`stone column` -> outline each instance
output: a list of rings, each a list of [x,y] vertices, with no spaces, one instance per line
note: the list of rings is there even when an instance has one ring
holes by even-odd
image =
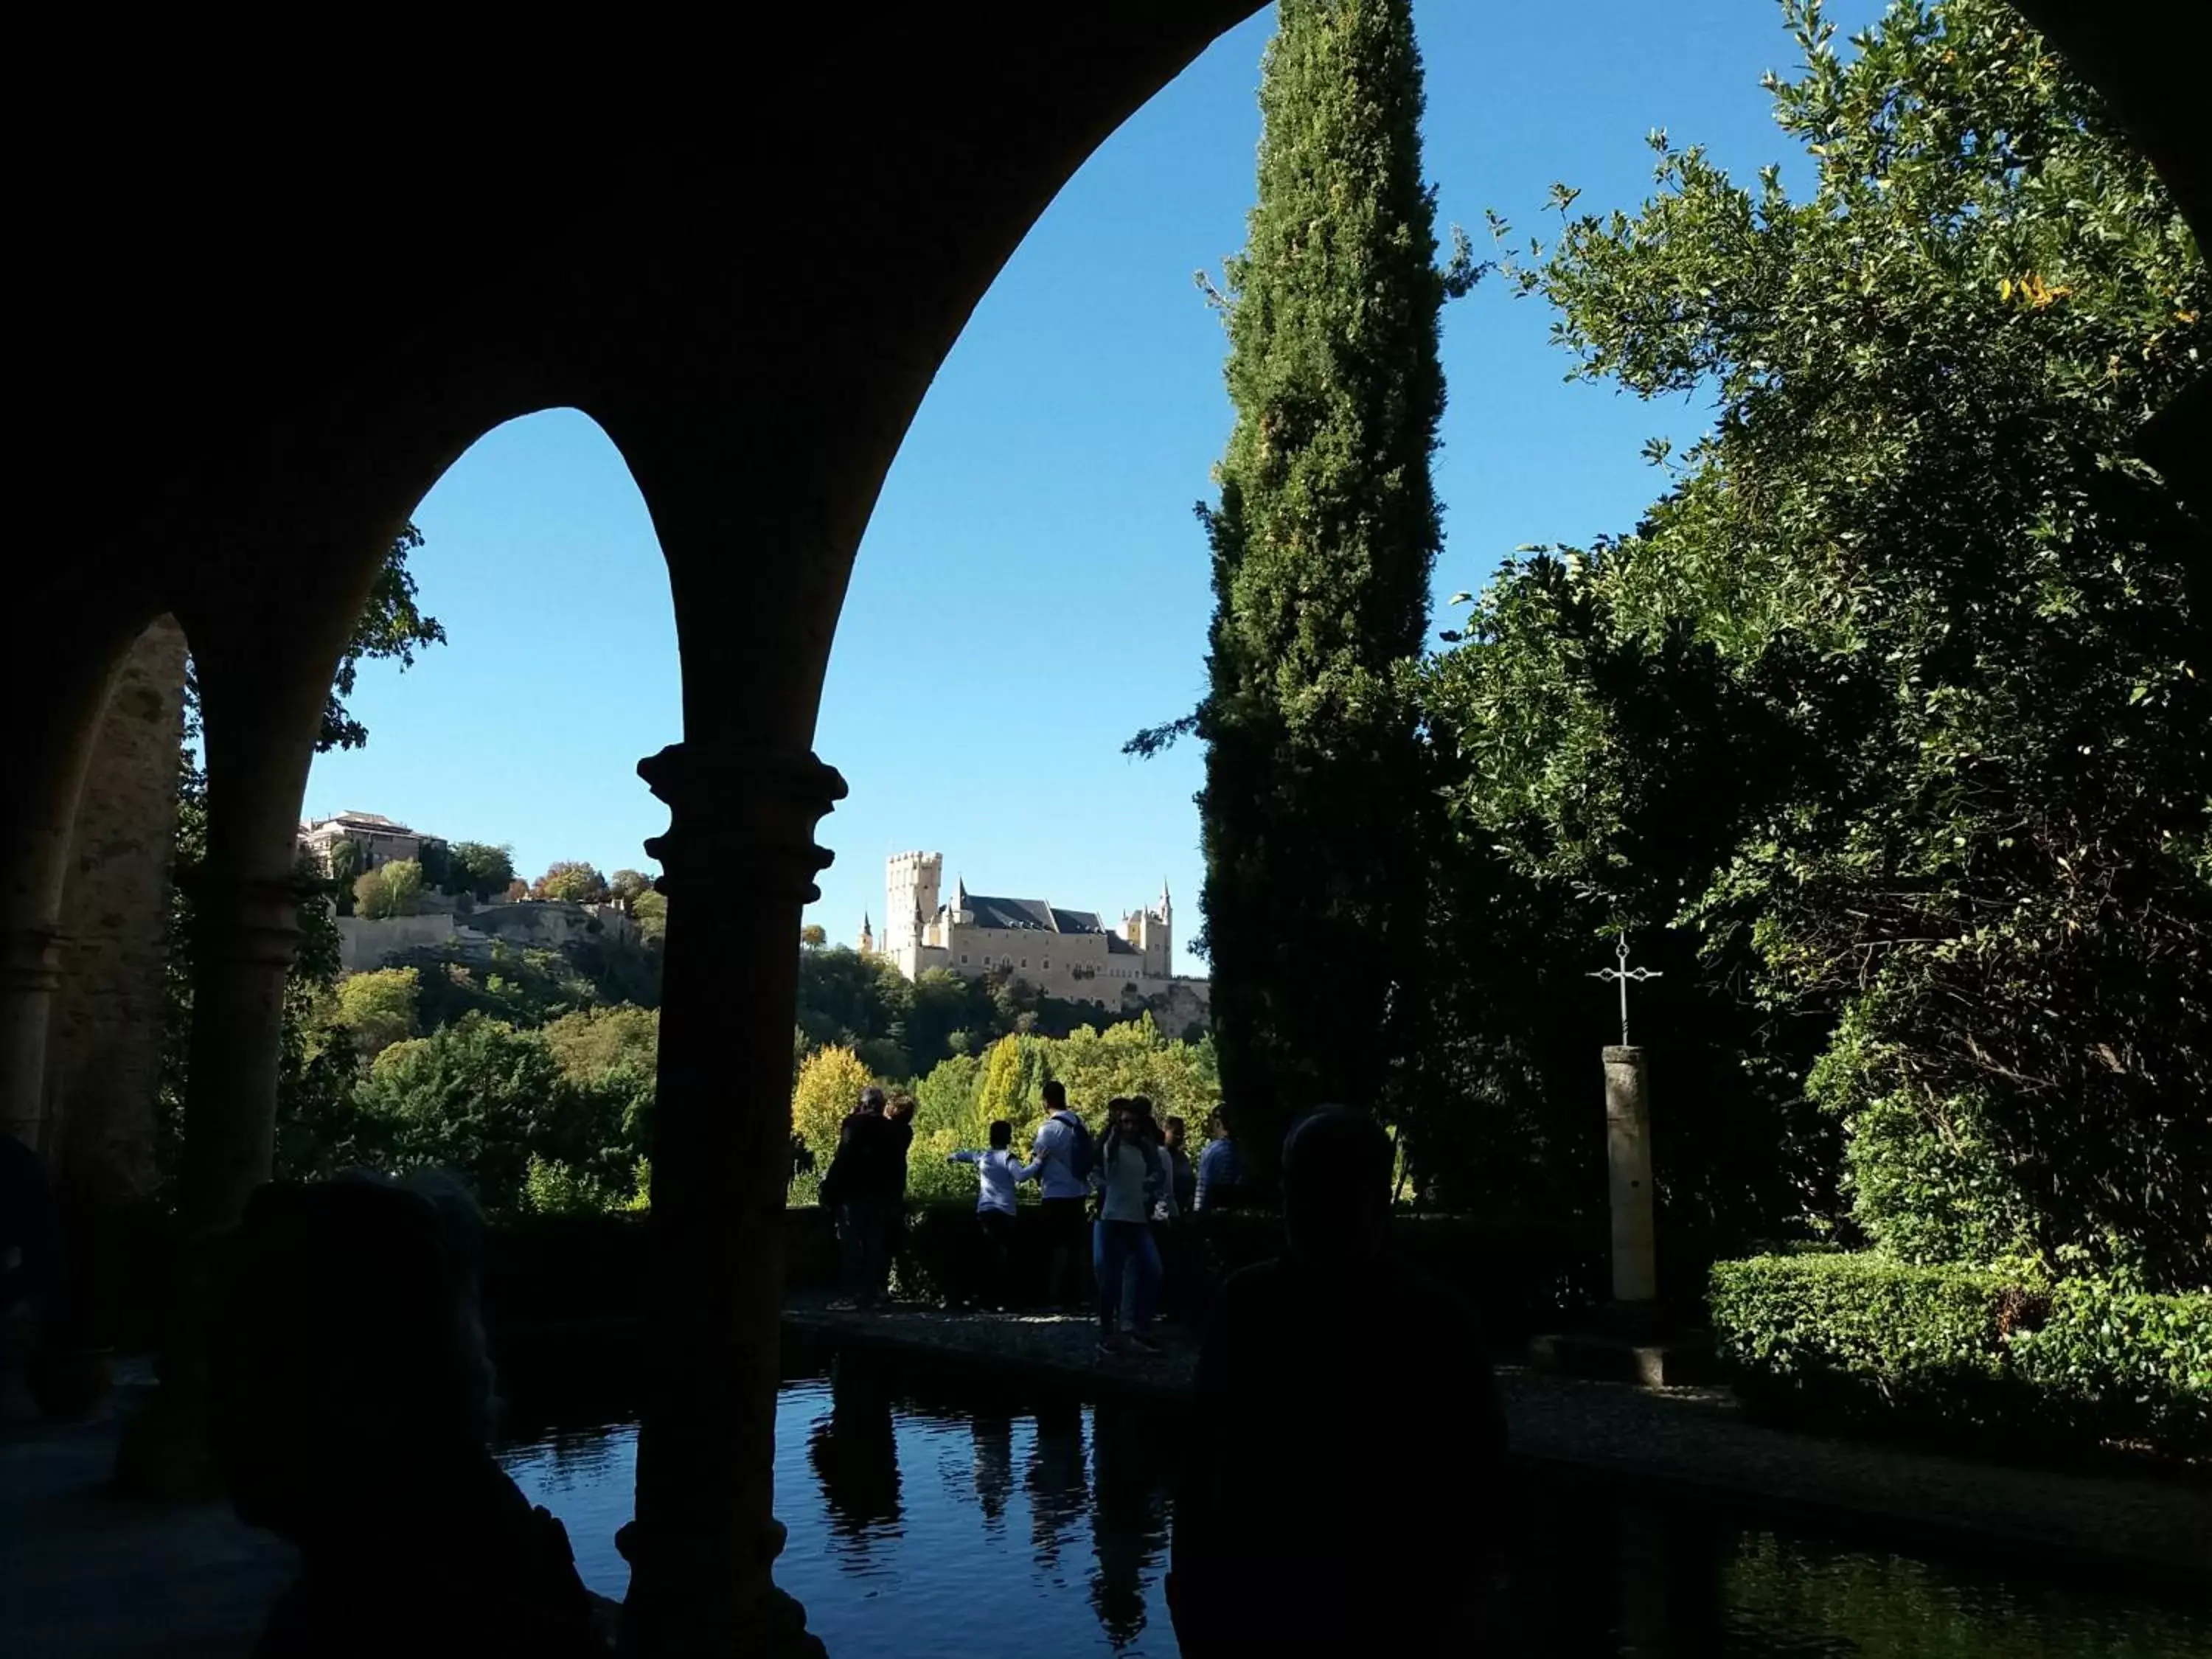
[[[1605,1079],[1612,1239],[1613,1296],[1617,1304],[1649,1304],[1656,1297],[1655,1226],[1647,1068],[1644,1052],[1639,1046],[1607,1046],[1602,1052]]]
[[[116,663],[137,628],[106,629],[90,618],[73,629],[66,614],[54,621],[57,634],[10,652],[0,665],[0,694],[20,715],[4,793],[0,793],[0,1129],[44,1150],[46,1049],[52,1001],[59,983],[62,938],[59,916],[67,854],[85,772]]]
[[[815,824],[847,791],[840,775],[806,751],[719,749],[686,742],[641,762],[638,772],[671,810],[671,831],[646,846],[666,871],[658,885],[669,897],[654,1124],[645,1402],[640,1441],[635,1517],[617,1540],[633,1571],[623,1624],[623,1654],[644,1656],[819,1654],[799,1605],[775,1587],[771,1569],[785,1535],[772,1510],[782,1279],[782,1222],[789,1164],[789,1038],[802,904],[818,896],[812,877],[832,856],[812,842]]]

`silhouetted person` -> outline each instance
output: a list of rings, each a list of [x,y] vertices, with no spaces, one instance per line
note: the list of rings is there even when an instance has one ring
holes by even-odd
[[[897,1165],[897,1189],[886,1236],[886,1275],[896,1269],[900,1285],[911,1286],[919,1278],[908,1226],[907,1184],[909,1156],[914,1133],[913,1120],[919,1105],[915,1097],[903,1091],[890,1094],[884,1114],[892,1130]]]
[[[1031,1153],[1039,1170],[1042,1219],[1047,1242],[1047,1299],[1053,1304],[1066,1309],[1081,1303],[1084,1265],[1091,1256],[1086,1212],[1094,1150],[1087,1126],[1068,1108],[1064,1085],[1055,1079],[1043,1084],[1042,1094],[1048,1116],[1034,1139]]]
[[[1243,1203],[1245,1176],[1242,1158],[1236,1146],[1222,1109],[1215,1109],[1209,1115],[1207,1125],[1209,1141],[1197,1162],[1194,1188],[1193,1209],[1198,1212],[1237,1207]]]
[[[1163,1143],[1169,1159],[1177,1213],[1186,1215],[1194,1212],[1196,1201],[1196,1170],[1188,1152],[1188,1128],[1185,1118],[1171,1115],[1164,1120]]]
[[[1334,1109],[1302,1120],[1285,1141],[1282,1180],[1288,1254],[1238,1273],[1224,1286],[1205,1338],[1195,1382],[1195,1417],[1202,1425],[1177,1503],[1169,1598],[1182,1651],[1190,1659],[1227,1654],[1316,1651],[1350,1643],[1364,1652],[1463,1652],[1475,1634],[1483,1535],[1498,1521],[1503,1432],[1490,1370],[1473,1313],[1457,1296],[1384,1254],[1394,1154],[1386,1133],[1368,1117]]]
[[[1159,1351],[1149,1331],[1162,1283],[1161,1261],[1152,1227],[1153,1216],[1164,1207],[1171,1213],[1172,1199],[1165,1158],[1152,1135],[1152,1122],[1148,1110],[1133,1100],[1117,1098],[1109,1103],[1109,1127],[1100,1145],[1095,1182],[1100,1192],[1100,1215],[1093,1231],[1094,1270],[1098,1289],[1098,1352],[1103,1357],[1116,1352],[1122,1345],[1116,1330],[1124,1316],[1124,1290],[1133,1280],[1127,1311],[1127,1342],[1144,1352]]]
[[[988,1305],[1002,1310],[1010,1304],[1012,1285],[1012,1247],[1016,1223],[1016,1193],[1019,1182],[1035,1177],[1039,1166],[1022,1164],[1012,1151],[1012,1125],[1002,1119],[990,1124],[988,1151],[962,1150],[949,1154],[949,1163],[974,1164],[978,1173],[979,1190],[976,1212],[983,1261],[981,1295]]]
[[[838,1214],[848,1292],[862,1310],[875,1308],[884,1296],[891,1236],[903,1201],[906,1146],[911,1136],[886,1117],[884,1091],[872,1085],[860,1091],[855,1110],[842,1124],[837,1148],[822,1183],[822,1198]]]
[[[348,1178],[311,1187],[265,1187],[250,1200],[242,1231],[230,1242],[223,1291],[210,1333],[211,1432],[219,1468],[240,1516],[298,1547],[302,1574],[274,1607],[256,1659],[475,1659],[494,1653],[574,1659],[597,1653],[591,1607],[559,1522],[527,1502],[485,1446],[490,1379],[464,1265],[453,1259],[458,1231],[428,1198],[373,1179]]]

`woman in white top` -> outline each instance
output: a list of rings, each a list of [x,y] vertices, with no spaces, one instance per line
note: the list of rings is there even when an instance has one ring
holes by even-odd
[[[986,1245],[988,1292],[992,1307],[1003,1310],[1008,1304],[1012,1236],[1015,1224],[1016,1189],[1020,1182],[1036,1177],[1042,1164],[1023,1165],[1011,1149],[1012,1126],[1004,1120],[990,1125],[990,1148],[988,1152],[962,1151],[951,1153],[949,1162],[975,1165],[979,1179],[978,1221]]]
[[[1121,1311],[1125,1275],[1134,1273],[1135,1288],[1128,1341],[1145,1352],[1158,1352],[1158,1346],[1148,1334],[1161,1283],[1161,1264],[1150,1223],[1156,1213],[1173,1214],[1172,1181],[1148,1113],[1125,1098],[1109,1103],[1109,1127],[1100,1146],[1092,1182],[1101,1199],[1098,1224],[1093,1230],[1094,1268],[1098,1287],[1101,1356],[1117,1352],[1116,1327]]]

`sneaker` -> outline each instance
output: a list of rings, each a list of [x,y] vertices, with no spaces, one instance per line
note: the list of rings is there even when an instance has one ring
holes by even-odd
[[[1163,1345],[1147,1334],[1132,1333],[1127,1340],[1146,1354],[1157,1355],[1164,1352]]]
[[[1109,1360],[1120,1357],[1121,1351],[1116,1340],[1111,1337],[1101,1339],[1097,1344],[1095,1349],[1095,1358],[1099,1360]]]

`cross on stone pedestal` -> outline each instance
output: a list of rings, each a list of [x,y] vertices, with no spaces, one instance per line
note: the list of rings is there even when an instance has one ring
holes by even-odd
[[[1656,1229],[1650,1132],[1648,1080],[1643,1049],[1629,1045],[1627,983],[1662,976],[1659,971],[1629,965],[1629,949],[1624,932],[1618,940],[1615,968],[1591,971],[1589,976],[1616,981],[1620,988],[1621,1042],[1604,1048],[1613,1300],[1619,1307],[1647,1309],[1656,1300]]]
[[[1627,986],[1630,981],[1643,981],[1664,975],[1662,971],[1642,967],[1631,969],[1628,964],[1629,950],[1624,932],[1620,936],[1616,951],[1617,967],[1590,971],[1588,976],[1615,980],[1619,982],[1621,1027],[1620,1047],[1626,1048],[1630,1044],[1628,1016]]]

